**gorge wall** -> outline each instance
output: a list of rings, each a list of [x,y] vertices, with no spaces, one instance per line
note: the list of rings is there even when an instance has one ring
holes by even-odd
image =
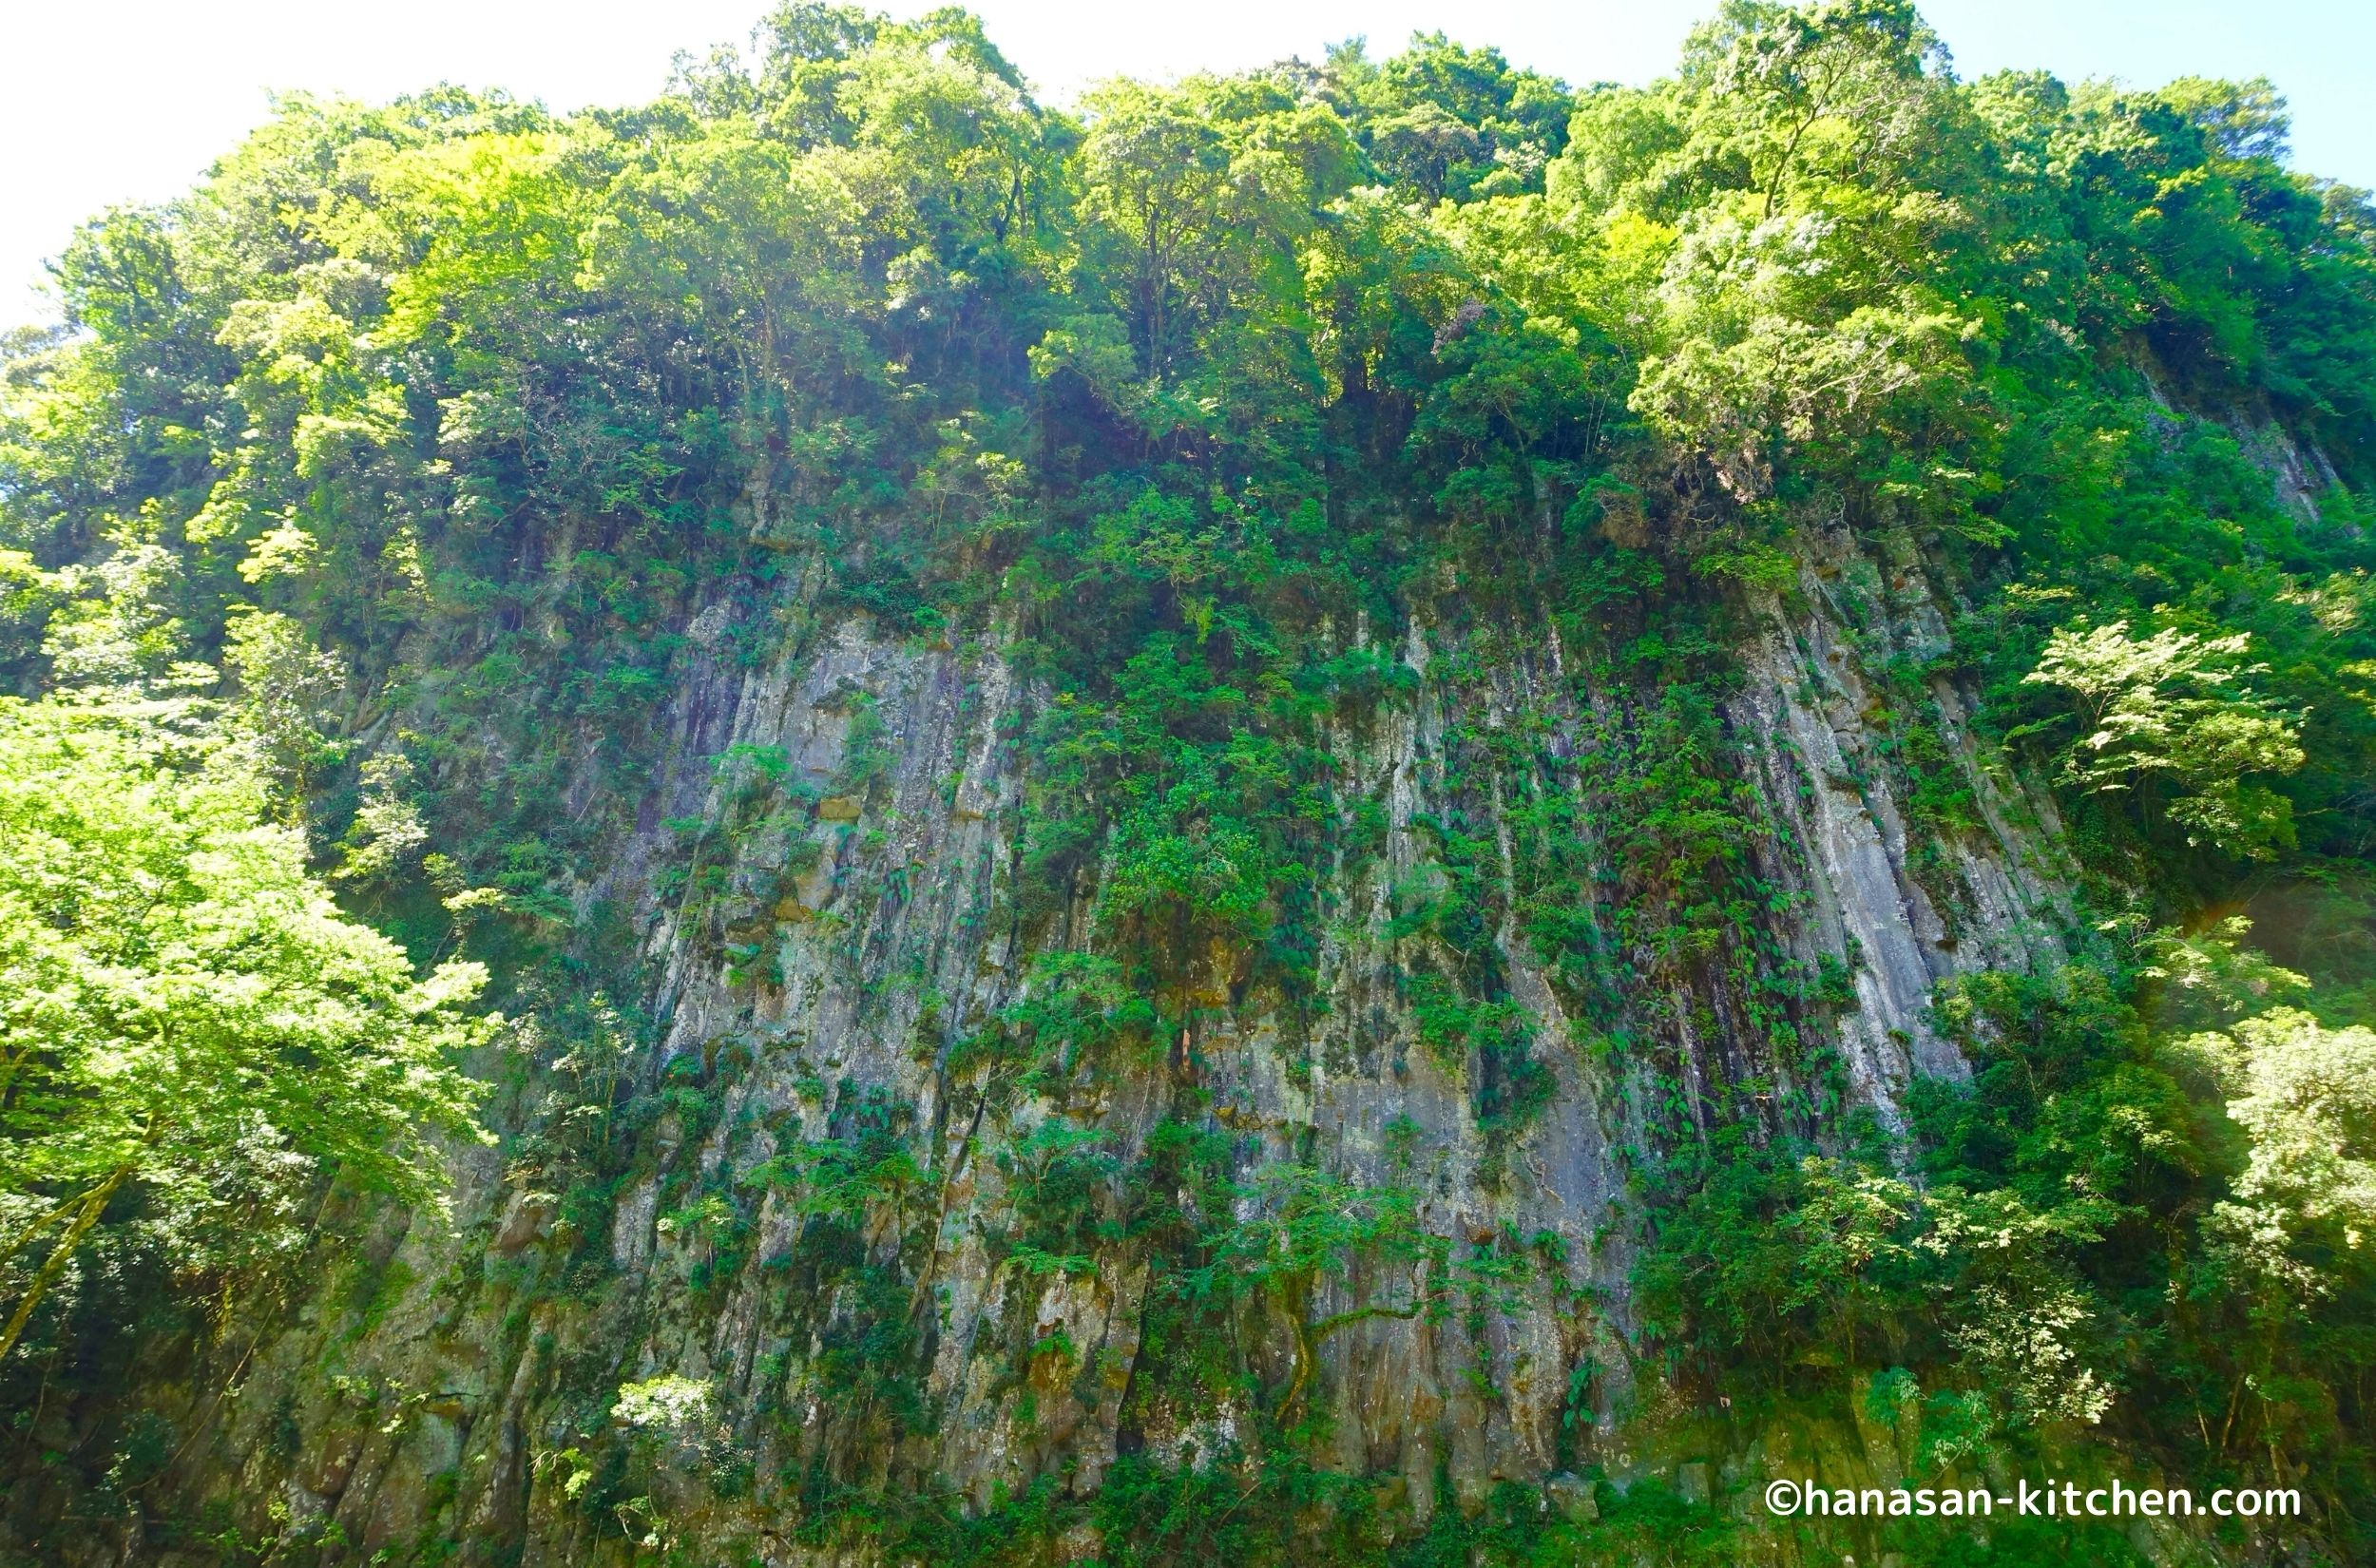
[[[597,1235],[492,1151],[455,1152],[453,1225],[381,1220],[365,1277],[185,1370],[192,1501],[253,1518],[276,1502],[357,1556],[432,1538],[461,1541],[465,1560],[599,1561],[635,1534],[578,1506],[579,1467],[614,1389],[665,1376],[699,1385],[700,1411],[647,1482],[652,1528],[675,1539],[742,1542],[768,1563],[812,1557],[776,1534],[787,1455],[941,1484],[984,1510],[1044,1479],[1089,1496],[1121,1452],[1210,1466],[1254,1431],[1256,1411],[1231,1398],[1192,1405],[1142,1391],[1148,1269],[1128,1260],[1051,1273],[1014,1266],[1018,1171],[992,1157],[1046,1126],[1091,1128],[1121,1164],[1144,1160],[1150,1131],[1183,1111],[1228,1140],[1228,1175],[1241,1182],[1317,1148],[1356,1187],[1407,1186],[1416,1226],[1447,1248],[1311,1281],[1316,1321],[1388,1305],[1298,1349],[1297,1325],[1262,1310],[1238,1327],[1259,1379],[1239,1400],[1276,1400],[1313,1356],[1305,1399],[1333,1413],[1318,1459],[1383,1487],[1385,1534],[1424,1528],[1441,1498],[1474,1512],[1502,1482],[1535,1488],[1598,1463],[1622,1486],[1645,1475],[1748,1517],[1753,1485],[1788,1468],[1850,1486],[1903,1475],[1911,1460],[1894,1427],[1794,1422],[1743,1434],[1661,1423],[1638,1382],[1625,1147],[1651,1144],[1644,1097],[1678,1094],[1699,1115],[1731,1085],[1791,1082],[1737,1012],[1751,1001],[1639,951],[1610,954],[1624,1009],[1669,1064],[1577,1050],[1580,1032],[1505,914],[1494,936],[1548,1101],[1516,1131],[1480,1125],[1475,1058],[1427,1049],[1398,977],[1427,937],[1394,934],[1395,891],[1438,861],[1415,821],[1467,808],[1506,911],[1530,842],[1493,802],[1554,790],[1574,794],[1581,843],[1595,854],[1595,804],[1627,741],[1629,698],[1576,678],[1550,625],[1449,633],[1416,616],[1386,652],[1413,677],[1406,695],[1328,736],[1342,810],[1371,801],[1383,825],[1374,851],[1332,867],[1318,999],[1294,1019],[1234,991],[1226,959],[1202,972],[1178,1040],[1151,1040],[1108,1080],[1037,1095],[965,1060],[965,1044],[1028,994],[1030,945],[1006,896],[1024,790],[1015,740],[1044,696],[987,645],[886,636],[863,614],[818,624],[803,657],[741,668],[716,651],[735,606],[695,614],[664,714],[665,756],[627,832],[575,870],[577,897],[633,908],[659,1034],[621,1066],[647,1090],[698,1084],[692,1112],[670,1109],[635,1133]],[[1869,552],[1838,531],[1811,538],[1793,608],[1769,598],[1719,724],[1761,828],[1738,853],[1774,895],[1759,920],[1781,962],[1846,977],[1830,1008],[1844,1101],[1890,1124],[1909,1076],[1967,1073],[1926,1013],[1935,983],[1973,967],[2025,969],[2057,962],[2073,917],[2052,801],[1959,724],[1964,698],[1944,679],[1926,692],[1985,827],[1919,864],[1862,660],[1937,649],[1953,610],[1915,558]],[[752,1175],[783,1151],[846,1134],[873,1106],[894,1106],[913,1190],[850,1239],[913,1297],[921,1429],[872,1448],[808,1371],[831,1328],[864,1310],[795,1260],[807,1215]],[[675,819],[716,825],[714,897],[702,907],[660,875],[688,853]],[[1506,762],[1447,788],[1446,753],[1479,732],[1518,737]],[[730,1246],[686,1211],[720,1192],[740,1209]],[[757,788],[717,766],[739,747],[784,763]],[[757,1463],[747,1492],[707,1479],[721,1451]],[[1087,944],[1086,908],[1070,908],[1043,940]],[[880,761],[851,784],[853,717]],[[1576,913],[1605,923],[1614,876]]]
[[[1742,3],[1696,30],[1671,78],[1580,90],[1442,37],[1043,105],[973,18],[785,5],[643,105],[570,114],[447,87],[380,106],[295,98],[177,203],[94,220],[58,262],[65,323],[0,345],[0,787],[40,722],[46,779],[96,724],[154,795],[241,790],[225,843],[281,846],[292,908],[448,988],[434,1007],[391,981],[374,1025],[469,1072],[422,1203],[393,1130],[306,1142],[304,1085],[349,1044],[247,1006],[216,1139],[178,1164],[82,1160],[124,1060],[177,1060],[147,1012],[2,988],[2,1079],[0,1561],[72,1564],[1372,1565],[2352,1562],[2376,1540],[2376,1447],[2366,1440],[2376,1274],[2376,208],[2289,163],[2273,88],[2187,80],[2150,93],[2009,71],[1968,83],[1907,5]],[[1767,1479],[1884,1489],[2106,1477],[2294,1490],[2308,1506],[2274,1521],[1779,1520]],[[81,984],[97,907],[61,878],[0,896],[0,962]],[[233,950],[191,1005],[210,1022],[252,997]],[[430,1046],[384,1014],[444,1018]]]

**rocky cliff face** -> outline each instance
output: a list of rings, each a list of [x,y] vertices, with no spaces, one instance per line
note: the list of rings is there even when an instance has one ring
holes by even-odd
[[[1247,991],[1225,952],[1202,970],[1184,1027],[1084,1091],[968,1065],[966,1044],[1030,993],[1034,953],[1093,946],[1086,897],[1028,930],[1009,896],[1025,780],[1017,740],[1043,698],[990,641],[963,647],[883,637],[864,615],[818,626],[801,656],[748,665],[720,652],[736,619],[799,605],[712,606],[691,621],[661,758],[631,832],[580,873],[581,897],[634,909],[658,1039],[623,1064],[648,1095],[691,1088],[636,1132],[628,1165],[591,1221],[527,1159],[457,1149],[453,1227],[383,1219],[363,1272],[284,1318],[260,1310],[210,1364],[158,1381],[192,1440],[193,1502],[252,1523],[279,1506],[339,1558],[452,1538],[472,1560],[584,1561],[652,1542],[741,1542],[768,1563],[812,1556],[779,1533],[786,1476],[819,1467],[853,1484],[937,1476],[978,1510],[1040,1482],[1090,1492],[1122,1453],[1195,1467],[1227,1452],[1267,1397],[1333,1413],[1316,1450],[1330,1466],[1376,1478],[1387,1531],[1592,1463],[1721,1501],[1795,1445],[1849,1482],[1903,1470],[1893,1432],[1709,1431],[1664,1408],[1653,1378],[1638,1377],[1626,1178],[1656,1095],[1704,1119],[1720,1100],[1806,1091],[1820,1068],[1776,1056],[1739,974],[1828,974],[1834,1085],[1889,1124],[1908,1076],[1966,1070],[1925,1016],[1934,983],[1965,970],[2052,961],[2070,915],[2052,805],[1964,731],[1959,693],[1931,684],[1933,759],[1977,807],[1970,830],[1937,838],[1908,825],[1910,779],[1874,669],[1943,646],[1949,605],[1912,555],[1874,552],[1842,530],[1810,537],[1797,594],[1765,600],[1719,728],[1757,831],[1732,851],[1768,890],[1764,955],[1731,969],[1611,946],[1600,981],[1616,1010],[1579,1019],[1575,985],[1545,974],[1510,913],[1547,817],[1512,808],[1567,791],[1566,850],[1600,866],[1619,817],[1602,796],[1638,736],[1635,698],[1597,688],[1550,627],[1452,628],[1422,608],[1391,649],[1409,681],[1364,725],[1332,729],[1337,800],[1383,821],[1370,852],[1335,858],[1316,1002],[1290,1009]],[[1239,1179],[1300,1153],[1361,1186],[1401,1182],[1432,1246],[1310,1276],[1304,1322],[1243,1313],[1236,1329],[1269,1392],[1199,1404],[1149,1388],[1150,1272],[1141,1265],[1017,1263],[1014,1220],[1035,1168],[1005,1154],[1044,1127],[1093,1129],[1116,1167],[1138,1159],[1184,1098],[1227,1142]],[[1530,1119],[1495,1121],[1475,1080],[1511,1066],[1423,1047],[1396,912],[1441,867],[1425,827],[1458,810],[1480,842],[1522,1050],[1548,1081]],[[845,1212],[753,1175],[873,1124],[903,1152],[895,1197]],[[914,1366],[910,1418],[888,1426],[822,1391],[816,1362],[853,1348]],[[630,1482],[599,1443],[625,1384],[680,1399]],[[1603,874],[1574,915],[1617,933],[1627,886]],[[554,1066],[522,1067],[505,1113],[527,1122]],[[895,1285],[908,1332],[885,1334],[867,1280]],[[1452,777],[1452,754],[1499,734],[1520,739]],[[802,1236],[831,1225],[849,1255],[828,1272]],[[582,1505],[607,1487],[610,1519]]]
[[[2376,212],[2292,164],[2266,83],[2073,88],[2033,72],[1963,82],[1909,4],[1726,7],[1657,84],[1577,90],[1443,37],[1043,106],[976,19],[789,4],[643,106],[572,114],[448,89],[377,107],[296,98],[182,201],[89,224],[59,262],[67,331],[0,339],[0,699],[138,705],[142,734],[185,724],[256,789],[238,819],[304,825],[303,885],[428,963],[484,964],[506,1022],[471,1062],[491,1139],[448,1150],[450,1207],[416,1214],[357,1197],[359,1149],[248,1103],[327,1060],[268,1019],[218,1132],[152,1175],[87,1158],[91,1110],[121,1110],[113,1003],[82,1042],[10,991],[15,1061],[68,1058],[53,1105],[0,1086],[12,1242],[0,1559],[296,1565],[671,1561],[1494,1568],[1556,1561],[2058,1560],[2077,1536],[1779,1527],[1756,1507],[1764,1475],[1857,1484],[2033,1461],[2291,1486],[2315,1500],[2304,1561],[2366,1547],[2375,1208],[2350,1107],[2376,1057],[2375,572],[2365,493],[2376,468]],[[113,921],[42,873],[10,894],[0,957]]]

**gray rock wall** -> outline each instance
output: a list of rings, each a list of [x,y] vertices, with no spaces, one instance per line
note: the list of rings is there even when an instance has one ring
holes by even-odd
[[[616,850],[581,871],[581,895],[634,908],[661,1042],[634,1069],[648,1089],[683,1059],[737,1058],[706,1129],[663,1117],[644,1134],[592,1271],[559,1276],[572,1247],[550,1195],[483,1150],[455,1154],[455,1226],[385,1220],[366,1304],[316,1299],[283,1328],[267,1319],[229,1397],[207,1408],[196,1373],[187,1395],[199,1491],[240,1512],[276,1488],[294,1518],[332,1521],[357,1555],[429,1535],[461,1537],[473,1558],[565,1563],[613,1556],[640,1524],[609,1529],[574,1503],[600,1437],[602,1393],[667,1373],[710,1386],[709,1452],[749,1453],[760,1475],[742,1497],[719,1497],[686,1460],[653,1502],[688,1539],[744,1539],[765,1561],[794,1561],[768,1490],[776,1463],[846,1441],[846,1417],[805,1376],[827,1317],[784,1311],[786,1260],[806,1220],[773,1191],[757,1201],[738,1271],[695,1284],[713,1244],[668,1214],[690,1174],[732,1176],[833,1127],[843,1096],[873,1087],[912,1107],[922,1246],[871,1232],[867,1244],[910,1267],[929,1306],[927,1436],[896,1438],[879,1463],[943,1477],[979,1506],[1044,1474],[1093,1489],[1125,1441],[1177,1462],[1213,1453],[1251,1414],[1225,1406],[1124,1434],[1123,1409],[1143,1335],[1144,1270],[1039,1277],[993,1263],[1007,1180],[987,1151],[1057,1110],[1027,1099],[999,1109],[948,1072],[949,1048],[1023,994],[1030,955],[1008,897],[1025,755],[1016,738],[1041,698],[998,651],[887,639],[861,616],[818,630],[801,658],[744,668],[719,652],[735,612],[716,605],[694,621],[669,718],[669,754]],[[1460,1074],[1417,1046],[1389,927],[1393,888],[1428,858],[1412,816],[1444,807],[1447,720],[1494,728],[1524,718],[1577,751],[1573,769],[1466,781],[1494,803],[1549,786],[1579,792],[1581,832],[1598,832],[1590,739],[1629,723],[1623,694],[1582,689],[1554,629],[1516,627],[1490,660],[1446,660],[1458,638],[1421,616],[1399,645],[1418,695],[1331,733],[1341,799],[1386,803],[1385,852],[1333,868],[1319,968],[1326,1006],[1307,1028],[1217,987],[1171,1062],[1118,1078],[1088,1114],[1130,1157],[1168,1102],[1168,1079],[1192,1074],[1252,1168],[1299,1148],[1362,1183],[1389,1177],[1389,1127],[1406,1142],[1423,1226],[1459,1249],[1507,1237],[1557,1237],[1556,1256],[1475,1329],[1463,1314],[1370,1318],[1324,1339],[1313,1393],[1338,1415],[1323,1453],[1344,1469],[1379,1473],[1414,1518],[1426,1518],[1441,1469],[1466,1502],[1504,1478],[1538,1482],[1558,1468],[1569,1371],[1587,1356],[1600,1367],[1590,1428],[1569,1442],[1621,1478],[1671,1469],[1687,1490],[1758,1459],[1693,1449],[1635,1377],[1621,1149],[1647,1140],[1637,1064],[1580,1051],[1559,990],[1504,913],[1497,946],[1557,1093],[1536,1119],[1497,1149]],[[1844,966],[1855,995],[1833,1023],[1849,1093],[1889,1119],[1909,1074],[1966,1071],[1924,1018],[1932,985],[1958,971],[2054,961],[2070,913],[2051,804],[1970,735],[1960,693],[1933,685],[1938,731],[1970,787],[1982,825],[1918,860],[1868,673],[1891,656],[1944,646],[1943,606],[1916,562],[1861,548],[1843,530],[1809,539],[1799,594],[1764,604],[1723,722],[1770,830],[1749,853],[1787,897],[1771,935],[1798,963]],[[1703,995],[1638,955],[1618,955],[1626,1005],[1676,1061],[1692,1101],[1761,1062],[1719,986]],[[736,773],[716,760],[735,747],[780,748],[800,811],[738,817]],[[869,708],[889,765],[864,786],[852,784],[852,732]],[[689,854],[724,881],[702,898],[662,889]],[[1086,901],[1036,938],[1043,945],[1091,941]],[[1291,1332],[1257,1346],[1280,1380],[1293,1370]],[[1530,851],[1500,817],[1492,837],[1505,870]],[[1315,1315],[1360,1305],[1344,1284],[1323,1284]],[[1018,1348],[1062,1334],[1070,1353],[1018,1363]]]

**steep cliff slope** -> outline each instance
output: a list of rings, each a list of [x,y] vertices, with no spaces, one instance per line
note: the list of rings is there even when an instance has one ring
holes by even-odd
[[[1035,997],[1025,945],[1000,898],[1025,785],[1009,740],[1039,696],[995,650],[886,640],[864,615],[834,623],[806,660],[738,669],[714,656],[724,615],[699,616],[671,699],[654,813],[716,825],[714,892],[698,905],[658,871],[683,865],[682,831],[654,824],[592,861],[582,896],[632,908],[655,986],[656,1040],[626,1065],[668,1104],[642,1127],[590,1239],[529,1170],[464,1158],[459,1225],[392,1233],[366,1323],[318,1304],[262,1346],[211,1464],[224,1502],[270,1495],[373,1547],[432,1526],[433,1477],[466,1476],[446,1523],[529,1539],[539,1559],[591,1548],[602,1528],[563,1505],[570,1472],[536,1476],[531,1459],[580,1443],[616,1385],[669,1374],[702,1384],[718,1443],[935,1477],[981,1508],[1046,1476],[1089,1494],[1121,1452],[1208,1456],[1255,1426],[1260,1399],[1320,1403],[1335,1416],[1316,1456],[1351,1473],[1392,1477],[1424,1525],[1441,1475],[1462,1500],[1600,1458],[1616,1465],[1635,1390],[1625,1156],[1657,1137],[1644,1100],[1677,1093],[1697,1117],[1755,1078],[1794,1085],[1726,990],[1615,984],[1630,1023],[1672,1057],[1580,1053],[1562,1000],[1507,923],[1491,934],[1547,1103],[1517,1128],[1481,1109],[1480,1052],[1430,1043],[1405,978],[1428,937],[1395,936],[1397,897],[1441,864],[1425,826],[1458,811],[1490,853],[1488,904],[1534,875],[1533,822],[1492,803],[1554,792],[1578,801],[1583,843],[1635,721],[1619,700],[1567,679],[1555,627],[1487,633],[1489,655],[1416,619],[1389,656],[1416,678],[1368,723],[1329,737],[1335,794],[1380,824],[1368,852],[1338,855],[1317,896],[1337,917],[1297,1013],[1233,990],[1219,956],[1181,1011],[1178,1038],[1026,1040],[1038,1081],[974,1042]],[[1957,934],[1907,858],[1907,832],[1886,767],[1852,781],[1873,740],[1831,617],[1774,610],[1721,727],[1760,832],[1743,860],[1775,892],[1764,920],[1772,969],[1835,972],[1842,1093],[1889,1119],[1909,1075],[1966,1070],[1925,1017],[1931,984],[1968,966],[2027,967],[2059,956],[2068,900],[2030,798],[1966,761],[1966,785],[1989,803],[1987,836],[1931,875]],[[1157,1270],[1081,1229],[1077,1268],[1022,1253],[1039,1210],[1078,1202],[1189,1125],[1212,1139],[1213,1173],[1249,1188],[1316,1148],[1352,1190],[1405,1192],[1412,1233],[1448,1244],[1364,1256],[1357,1241],[1312,1240],[1305,1346],[1265,1303],[1255,1309],[1256,1386],[1196,1399],[1139,1385]],[[913,1322],[871,1348],[907,1354],[919,1427],[870,1450],[864,1413],[802,1388],[834,1340],[853,1335],[835,1266],[887,1271]],[[873,1135],[897,1166],[889,1214],[807,1207],[767,1178],[785,1156]],[[675,1531],[764,1537],[782,1505],[762,1486],[738,1506],[655,1474],[655,1506]],[[755,785],[713,764],[739,747],[784,763]],[[853,717],[863,713],[880,759],[852,785]],[[601,1283],[552,1300],[553,1272],[575,1256]],[[1576,918],[1612,925],[1600,898],[1581,888]],[[1656,973],[1647,953],[1611,955],[1619,972]],[[274,1454],[274,1424],[295,1423],[295,1451]],[[1044,1056],[1104,1046],[1099,1067]],[[1937,620],[1926,594],[1907,635]]]
[[[61,264],[80,333],[10,360],[9,671],[30,691],[187,690],[193,658],[227,667],[220,709],[348,901],[415,954],[482,959],[507,1023],[471,1061],[492,1142],[449,1149],[450,1210],[398,1208],[287,1160],[294,1263],[181,1266],[147,1209],[97,1244],[8,1367],[6,1553],[61,1562],[1588,1561],[2347,1561],[2366,1543],[2365,1158],[2370,631],[2362,510],[2376,313],[2364,197],[2286,171],[2266,89],[2194,83],[2131,98],[2018,76],[1960,85],[1908,10],[1731,8],[1657,88],[1578,93],[1443,43],[1042,109],[972,23],[794,8],[649,107],[573,118],[446,92],[382,109],[297,103],[175,210],[101,220]],[[1773,1476],[1886,1487],[2118,1474],[2131,1482],[2293,1486],[2308,1517],[2265,1524],[1777,1520],[1759,1500]]]

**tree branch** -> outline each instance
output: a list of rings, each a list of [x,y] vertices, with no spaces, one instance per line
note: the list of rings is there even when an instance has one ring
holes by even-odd
[[[35,1310],[60,1275],[73,1252],[96,1224],[111,1196],[132,1174],[133,1166],[120,1166],[103,1183],[84,1195],[73,1223],[37,1272],[5,1329],[0,1331],[0,1363],[11,1353]]]

